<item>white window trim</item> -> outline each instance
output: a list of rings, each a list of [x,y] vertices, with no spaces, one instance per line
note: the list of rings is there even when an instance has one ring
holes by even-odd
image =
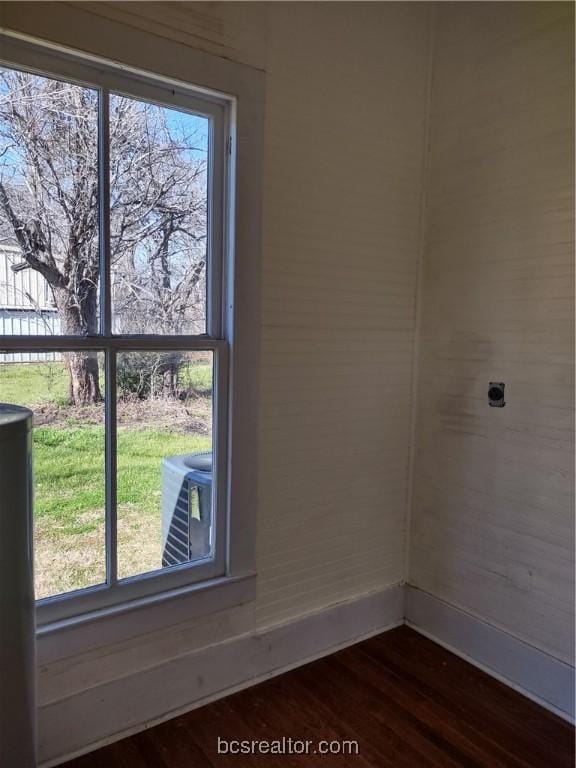
[[[148,594],[127,594],[125,602],[104,606],[85,604],[81,612],[64,618],[50,612],[38,613],[39,658],[60,658],[93,645],[119,640],[208,613],[255,599],[256,430],[259,342],[260,191],[262,159],[264,81],[262,72],[194,50],[189,50],[187,71],[199,73],[189,78],[196,82],[205,78],[208,84],[199,86],[203,97],[227,106],[230,130],[227,139],[228,207],[237,215],[229,217],[236,227],[224,234],[223,249],[229,254],[234,251],[234,268],[227,273],[227,290],[223,299],[222,356],[230,349],[228,364],[228,410],[226,423],[221,421],[220,439],[227,441],[227,538],[223,569],[207,575],[205,580],[189,583],[189,565],[168,574],[155,573],[137,581],[168,579],[160,591]],[[173,104],[192,88],[198,92],[199,85],[189,85],[178,70],[173,77],[145,72],[130,64],[114,62],[49,43],[6,29],[0,29],[0,56],[6,62],[79,80],[78,68],[99,69],[109,78],[118,70],[130,76],[144,95],[151,79],[155,80],[150,98],[158,101],[158,88],[164,88],[163,104]],[[208,346],[200,337],[189,337],[187,348],[208,348],[219,343],[213,338]],[[56,56],[61,61],[57,72],[41,64],[43,59]],[[131,349],[147,343],[142,339],[121,340]],[[158,48],[171,47],[170,41],[158,41]],[[130,94],[139,96],[130,85]],[[94,83],[93,73],[86,81]]]

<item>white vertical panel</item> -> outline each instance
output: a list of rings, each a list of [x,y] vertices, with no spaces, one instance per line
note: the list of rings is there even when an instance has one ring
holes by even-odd
[[[439,3],[435,55],[427,237],[422,307],[419,402],[410,581],[416,586],[464,609],[562,659],[572,662],[574,619],[574,509],[572,479],[574,467],[573,312],[574,116],[573,3]],[[487,400],[488,381],[506,382],[506,407],[490,409]]]
[[[0,308],[25,308],[44,309],[51,305],[46,299],[51,295],[44,277],[38,272],[32,269],[26,269],[15,271],[11,267],[22,262],[21,252],[18,248],[11,246],[0,246]]]
[[[41,318],[37,312],[23,310],[5,309],[0,309],[0,336],[40,335],[58,335],[60,325],[56,311],[42,312]],[[60,355],[56,353],[38,353],[34,352],[20,353],[0,353],[0,362],[28,362],[52,360],[60,359]]]
[[[257,620],[260,627],[403,579],[403,549],[409,444],[412,359],[416,281],[419,246],[419,211],[426,103],[428,12],[421,4],[271,3],[269,9],[269,43],[264,200],[264,251],[261,353]]]
[[[33,335],[54,335],[59,333],[59,320],[56,312],[51,304],[47,306],[46,298],[51,296],[50,290],[43,276],[35,270],[29,269],[15,271],[10,268],[22,261],[21,254],[18,248],[11,246],[0,246],[0,335],[12,336]],[[60,359],[59,353],[13,353],[7,354],[0,352],[0,362],[33,362]]]

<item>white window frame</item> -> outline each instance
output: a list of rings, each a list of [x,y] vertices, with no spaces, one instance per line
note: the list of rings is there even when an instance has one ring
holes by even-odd
[[[101,289],[101,335],[93,338],[51,337],[2,337],[2,347],[11,352],[17,349],[108,349],[106,372],[106,416],[107,584],[38,601],[39,634],[47,640],[48,658],[61,655],[50,641],[67,631],[73,647],[79,650],[90,644],[77,629],[100,621],[100,638],[120,639],[171,622],[179,609],[186,609],[189,615],[208,612],[253,599],[255,568],[255,509],[256,389],[258,354],[258,287],[260,199],[259,189],[261,158],[263,82],[258,73],[234,71],[218,62],[214,73],[225,88],[228,82],[237,95],[145,71],[35,40],[9,30],[0,30],[0,60],[4,65],[60,78],[100,90],[99,131]],[[209,116],[212,122],[212,145],[219,148],[211,157],[213,184],[209,193],[211,227],[206,334],[198,336],[112,336],[110,302],[105,290],[110,289],[110,260],[106,256],[109,237],[107,110],[109,92],[120,93]],[[212,351],[215,369],[215,387],[213,447],[216,472],[216,549],[210,562],[190,563],[120,581],[116,578],[115,450],[114,371],[114,355],[118,350],[173,349]],[[213,57],[195,51],[200,73],[205,73]],[[235,210],[251,211],[252,219],[235,228]],[[236,180],[236,165],[252,171],[251,179]],[[234,302],[235,292],[252,301],[248,308]],[[246,140],[237,152],[237,134]],[[240,97],[243,108],[238,115],[237,102]],[[127,611],[129,621],[117,621]],[[242,261],[246,274],[238,269],[238,261]]]

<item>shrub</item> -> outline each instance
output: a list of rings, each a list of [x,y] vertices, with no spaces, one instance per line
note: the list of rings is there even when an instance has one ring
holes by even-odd
[[[117,360],[117,384],[118,392],[121,397],[134,397],[141,400],[150,397],[175,397],[179,394],[178,383],[179,368],[182,362],[182,353],[170,351],[165,353],[133,352],[119,354]]]

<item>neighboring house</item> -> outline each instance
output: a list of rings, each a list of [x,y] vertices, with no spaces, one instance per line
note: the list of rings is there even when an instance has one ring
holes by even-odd
[[[59,320],[51,290],[47,282],[40,273],[25,266],[19,246],[13,243],[0,243],[0,336],[41,335],[51,335],[59,333]],[[28,362],[60,359],[58,353],[0,353],[0,362]]]

